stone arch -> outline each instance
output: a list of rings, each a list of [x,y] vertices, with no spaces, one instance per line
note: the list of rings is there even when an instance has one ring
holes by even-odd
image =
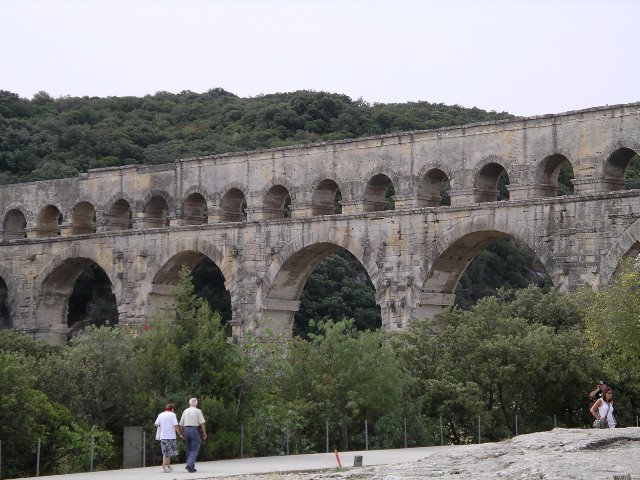
[[[147,194],[142,205],[142,223],[144,228],[161,228],[169,226],[170,219],[173,215],[174,207],[172,198],[169,194],[162,190],[153,190]]]
[[[474,185],[474,200],[476,203],[487,202],[499,201],[499,180],[504,172],[509,179],[509,171],[505,166],[506,162],[500,157],[492,155],[484,158],[475,169],[473,177]]]
[[[395,196],[398,192],[395,185],[399,185],[400,180],[397,174],[391,170],[383,167],[372,170],[366,176],[366,183],[363,192],[363,208],[364,212],[383,211],[389,209],[386,194],[388,188],[392,188]]]
[[[559,178],[560,172],[564,165],[568,164],[574,172],[574,166],[565,154],[557,153],[553,153],[544,157],[537,166],[537,170],[535,178],[535,185],[536,197],[552,197],[559,196]]]
[[[263,186],[262,190],[266,192],[275,186],[283,186],[289,192],[292,197],[296,195],[299,189],[290,181],[284,177],[277,176],[272,178]]]
[[[328,215],[336,214],[335,205],[336,195],[340,195],[341,200],[341,191],[342,192],[338,183],[334,179],[326,178],[312,185],[311,212],[311,216]],[[341,206],[338,213],[342,213]]]
[[[17,210],[21,212],[24,216],[27,222],[32,222],[35,218],[34,212],[26,207],[22,203],[16,202],[12,202],[5,207],[3,218],[11,210]]]
[[[219,207],[219,213],[221,221],[228,222],[238,222],[246,220],[247,197],[242,187],[235,184],[231,184],[226,187],[220,200]]]
[[[281,184],[275,184],[267,190],[263,198],[263,219],[266,220],[287,218],[290,214],[289,206],[290,206],[293,200],[290,190],[285,186]]]
[[[378,174],[382,174],[388,177],[391,181],[395,188],[401,186],[402,178],[400,174],[386,165],[376,165],[375,167],[370,169],[366,173],[362,178],[365,181],[367,181]]]
[[[541,240],[528,228],[512,222],[506,217],[485,216],[470,219],[454,227],[431,245],[417,275],[417,280],[413,294],[415,317],[431,316],[449,306],[453,305],[455,288],[460,277],[477,253],[495,239],[510,237],[529,248],[545,268],[554,285],[561,288],[560,274],[552,268],[553,262],[548,250]]]
[[[606,155],[605,160],[602,166],[602,187],[604,191],[611,191],[620,190],[625,188],[625,174],[628,166],[632,159],[640,152],[640,148],[630,148],[619,143],[614,148],[610,148]]]
[[[75,204],[71,213],[71,233],[75,235],[84,234],[90,234],[95,232],[96,210],[93,204],[87,201],[80,201]]]
[[[107,276],[111,284],[111,289],[117,304],[121,305],[121,284],[115,276],[110,255],[99,254],[93,249],[80,245],[74,245],[61,251],[46,264],[35,277],[34,284],[36,303],[35,319],[37,335],[58,343],[66,341],[68,330],[66,319],[68,308],[68,302],[75,282],[85,268],[91,265],[97,265]]]
[[[443,168],[431,165],[423,168],[418,178],[417,187],[415,194],[418,207],[435,207],[440,206],[441,195],[443,187],[446,181],[450,185],[452,181],[452,177],[448,172],[449,168]]]
[[[609,283],[618,269],[619,265],[623,258],[640,253],[640,218],[629,226],[615,238],[607,254],[603,256],[599,267],[600,277],[600,284],[604,285]]]
[[[375,262],[367,261],[368,255],[359,243],[350,235],[338,232],[334,229],[324,227],[310,231],[292,240],[276,255],[269,267],[264,278],[258,278],[258,307],[261,317],[254,327],[259,331],[271,330],[275,332],[291,335],[295,313],[299,307],[299,296],[308,278],[318,264],[329,255],[341,249],[348,251],[362,264],[377,291],[381,273]],[[380,300],[376,295],[376,301]]]
[[[317,185],[326,180],[330,180],[336,183],[338,187],[342,192],[346,192],[348,189],[348,185],[344,181],[344,180],[337,175],[331,171],[327,171],[314,176],[308,181],[304,185],[302,189],[306,191],[312,191]]]
[[[164,190],[158,189],[154,189],[147,192],[143,199],[136,202],[138,208],[135,208],[139,211],[143,211],[144,209],[154,197],[160,197],[165,200],[170,211],[173,212],[175,207],[173,197],[169,193]]]
[[[26,238],[27,234],[26,233],[27,222],[24,210],[18,207],[15,207],[8,209],[4,216],[3,225],[3,241],[8,241]]]
[[[36,237],[52,237],[60,235],[60,226],[63,222],[63,216],[59,207],[52,204],[48,204],[39,211],[36,221]]]
[[[209,259],[220,269],[225,281],[225,288],[231,293],[232,310],[236,299],[235,276],[235,267],[230,255],[225,255],[211,242],[195,237],[186,237],[177,240],[165,246],[161,254],[152,260],[147,269],[148,273],[140,286],[137,307],[142,315],[149,315],[158,309],[174,303],[173,289],[177,282],[179,270],[185,264],[192,269],[205,258]]]
[[[197,187],[192,187],[187,190],[180,203],[180,214],[183,225],[202,225],[207,223],[208,219],[208,202],[206,193],[201,189]]]
[[[116,197],[109,205],[108,210],[103,214],[104,216],[103,220],[105,228],[108,230],[127,230],[133,228],[133,211],[131,206],[132,204],[129,199],[122,197]]]

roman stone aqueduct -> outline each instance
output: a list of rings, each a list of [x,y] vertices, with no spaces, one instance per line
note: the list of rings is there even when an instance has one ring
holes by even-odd
[[[97,169],[75,178],[0,186],[0,213],[3,222],[0,249],[0,294],[3,298],[3,315],[12,327],[55,342],[66,339],[68,300],[76,279],[88,265],[98,265],[110,279],[121,324],[141,322],[154,309],[171,301],[180,265],[194,266],[207,257],[220,268],[231,297],[233,336],[268,329],[290,333],[302,288],[318,262],[338,249],[346,249],[362,263],[374,286],[385,329],[402,329],[411,318],[428,316],[452,304],[456,281],[476,254],[496,237],[510,237],[532,249],[557,288],[568,290],[585,283],[596,287],[609,281],[623,256],[636,253],[640,244],[640,190],[624,190],[625,169],[640,150],[640,103],[527,118],[267,150],[179,160],[171,164]],[[559,165],[568,161],[573,169],[573,194],[557,196]],[[509,200],[498,201],[497,178],[507,172]],[[438,206],[442,181],[449,181],[451,206]],[[395,192],[395,210],[386,209],[385,192],[391,183]],[[341,213],[333,209],[337,191],[341,194]]]

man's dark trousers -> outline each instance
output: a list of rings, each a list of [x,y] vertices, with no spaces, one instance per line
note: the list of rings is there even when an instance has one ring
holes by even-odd
[[[187,454],[186,467],[188,470],[195,469],[195,462],[200,446],[200,441],[201,443],[199,428],[197,427],[188,427],[184,427],[185,436],[186,454]]]

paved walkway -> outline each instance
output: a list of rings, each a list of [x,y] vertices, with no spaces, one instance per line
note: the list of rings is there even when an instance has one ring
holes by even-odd
[[[201,479],[237,475],[276,473],[302,471],[329,470],[338,466],[334,453],[313,454],[251,458],[202,462],[196,462],[197,473],[188,473],[184,468],[184,463],[174,465],[174,471],[169,474],[163,473],[160,466],[63,475],[55,475],[44,477],[48,480],[122,480],[179,479]],[[362,455],[364,466],[410,462],[432,455],[438,450],[446,447],[423,447],[417,448],[344,452],[338,453],[343,467],[353,467],[355,455]],[[30,477],[33,479],[42,477]]]

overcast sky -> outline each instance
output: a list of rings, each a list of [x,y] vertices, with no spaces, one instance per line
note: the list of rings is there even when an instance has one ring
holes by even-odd
[[[0,0],[0,88],[29,98],[42,89],[53,96],[140,96],[162,90],[202,92],[218,86],[242,97],[303,89],[341,93],[370,102],[430,101],[529,115],[640,101],[640,0],[315,0],[126,0]]]

